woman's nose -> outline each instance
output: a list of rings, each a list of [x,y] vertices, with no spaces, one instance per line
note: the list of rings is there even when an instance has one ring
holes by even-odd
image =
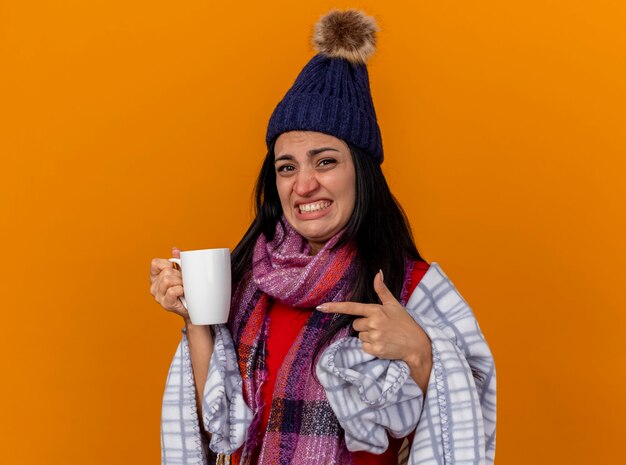
[[[305,196],[309,195],[319,188],[319,183],[313,170],[304,170],[297,174],[296,181],[294,185],[294,191],[297,195],[301,196]]]

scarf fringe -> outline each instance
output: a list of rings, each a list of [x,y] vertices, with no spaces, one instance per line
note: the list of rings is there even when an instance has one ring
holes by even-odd
[[[231,465],[231,455],[222,454],[218,454],[216,462],[216,465]]]

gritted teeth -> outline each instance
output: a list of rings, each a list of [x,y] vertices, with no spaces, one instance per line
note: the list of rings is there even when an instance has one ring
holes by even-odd
[[[321,210],[326,208],[330,206],[332,202],[328,201],[318,201],[320,202],[316,202],[305,204],[300,204],[298,207],[300,212],[313,212]]]

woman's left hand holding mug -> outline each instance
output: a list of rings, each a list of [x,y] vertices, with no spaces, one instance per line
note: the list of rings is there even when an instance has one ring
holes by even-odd
[[[177,314],[182,317],[186,325],[190,324],[190,319],[188,311],[182,303],[180,298],[184,293],[181,271],[168,259],[154,258],[151,263],[150,274],[150,280],[151,284],[150,291],[158,303],[166,310]],[[172,256],[180,259],[180,250],[176,247],[172,248]]]

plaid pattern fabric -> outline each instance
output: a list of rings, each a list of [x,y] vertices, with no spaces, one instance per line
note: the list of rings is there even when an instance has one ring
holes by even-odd
[[[320,382],[324,385],[329,402],[341,425],[345,430],[347,446],[351,451],[362,450],[379,453],[388,448],[387,431],[395,437],[402,437],[409,431],[415,430],[415,436],[407,458],[409,465],[493,464],[495,456],[496,416],[496,382],[494,361],[486,341],[470,308],[438,265],[433,262],[406,305],[407,310],[415,320],[427,333],[432,342],[433,365],[425,399],[420,389],[408,374],[408,366],[402,361],[377,359],[361,351],[361,343],[357,338],[349,337],[337,341],[325,350],[316,368]]]
[[[414,429],[415,436],[412,444],[400,450],[399,463],[435,465],[462,464],[492,465],[495,457],[496,422],[496,382],[494,361],[486,341],[470,308],[440,267],[434,261],[404,306],[431,338],[433,350],[433,366],[425,399],[403,366],[404,362],[370,359],[359,349],[357,340],[341,336],[322,355],[316,367],[320,381],[324,384],[324,402],[317,402],[318,392],[298,398],[297,389],[305,375],[301,365],[294,365],[285,379],[295,376],[293,388],[282,387],[292,398],[279,397],[272,407],[278,414],[273,414],[268,429],[280,442],[266,448],[264,463],[290,463],[279,450],[284,446],[304,463],[319,464],[329,463],[319,451],[324,449],[327,439],[335,437],[338,426],[345,432],[341,448],[377,452],[386,448],[386,430],[396,437]],[[215,463],[216,458],[198,427],[193,377],[186,338],[184,334],[169,371],[164,398],[161,430],[163,465]],[[251,420],[251,410],[236,408],[243,392],[238,389],[244,370],[222,371],[229,381],[224,383],[223,399],[213,419],[204,416],[207,428],[219,423],[224,426],[222,440],[230,447],[215,450],[222,453],[243,444],[244,438],[235,434]],[[213,353],[208,379],[225,364],[225,359]],[[216,347],[219,339],[230,340],[229,331],[217,331]],[[248,296],[258,304],[264,294],[254,290]],[[288,428],[296,418],[300,432]],[[334,350],[336,354],[332,363],[328,357]],[[337,463],[350,463],[348,459],[337,459]],[[313,331],[320,327],[311,320]],[[334,370],[344,370],[343,377]],[[212,391],[212,387],[206,387],[205,394]],[[233,415],[228,421],[219,419]],[[344,375],[350,369],[350,378]],[[203,402],[204,411],[209,403]]]
[[[206,440],[200,431],[199,421],[195,398],[195,388],[188,343],[184,329],[183,336],[178,346],[170,366],[162,402],[161,423],[161,464],[166,465],[207,465],[210,454]]]
[[[161,425],[161,462],[165,465],[205,465],[209,463],[215,463],[219,456],[227,456],[240,447],[243,443],[253,416],[244,399],[242,389],[242,381],[236,359],[236,352],[227,325],[214,325],[215,341],[202,400],[202,415],[204,427],[211,433],[210,444],[201,432],[195,398],[195,387],[186,330],[182,330],[183,336],[170,367],[163,399]]]
[[[311,375],[314,350],[323,335],[336,316],[313,311],[289,351],[277,376],[272,405],[260,405],[260,387],[267,377],[264,352],[268,326],[267,312],[271,303],[270,296],[257,290],[252,279],[248,281],[248,290],[242,290],[242,296],[249,296],[249,300],[242,300],[238,306],[244,310],[234,317],[231,328],[237,352],[246,400],[254,415],[245,446],[234,454],[235,462],[246,463],[256,447],[261,447],[258,464],[346,464],[351,463],[350,455],[346,447],[341,429],[328,404],[323,388]],[[325,268],[316,284],[305,297],[308,302],[320,303],[345,299],[353,255],[350,250],[343,250],[334,255]],[[258,426],[262,408],[270,408],[268,427],[260,444]],[[340,335],[347,335],[348,327]]]

